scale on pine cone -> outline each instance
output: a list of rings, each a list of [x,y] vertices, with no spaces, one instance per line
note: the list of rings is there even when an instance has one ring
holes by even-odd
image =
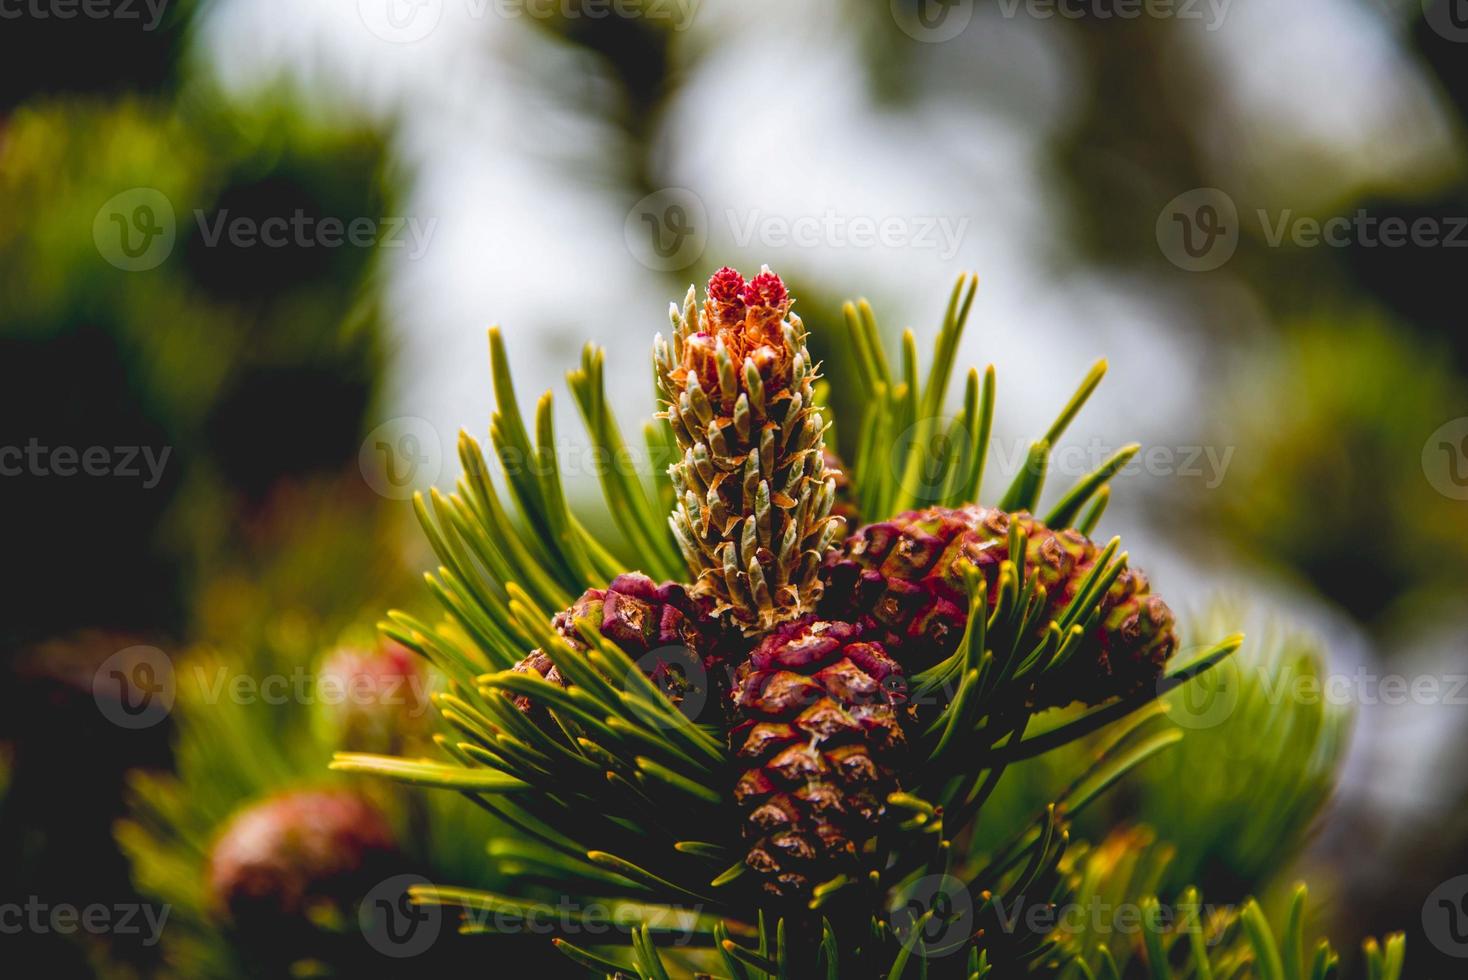
[[[696,718],[711,694],[720,691],[724,674],[723,651],[726,646],[708,609],[709,602],[695,599],[679,583],[658,584],[642,573],[626,573],[615,577],[606,589],[589,589],[569,608],[557,614],[551,622],[557,634],[573,651],[584,652],[589,649],[576,624],[588,620],[604,637],[622,648],[671,701],[681,706],[689,699],[684,713]],[[532,673],[564,688],[566,681],[551,655],[537,648],[512,668],[517,672]],[[535,718],[541,710],[531,697],[521,694],[512,698],[518,709]]]
[[[693,594],[713,598],[716,610],[748,634],[758,634],[813,611],[820,592],[819,566],[835,528],[831,515],[836,489],[823,455],[824,417],[813,404],[813,383],[818,375],[806,347],[806,332],[781,279],[767,268],[747,283],[737,271],[725,267],[711,277],[701,308],[691,286],[681,312],[673,305],[671,344],[659,336],[655,345],[656,376],[681,456],[669,469],[678,501],[669,522],[695,581]]]
[[[1053,530],[1023,511],[1011,515],[999,509],[971,506],[913,511],[858,529],[826,557],[823,573],[828,587],[821,614],[848,618],[866,626],[910,672],[924,670],[953,653],[967,625],[968,598],[964,580],[964,567],[975,568],[984,576],[990,607],[996,600],[1000,565],[1008,559],[1011,521],[1025,533],[1024,565],[1038,574],[1037,584],[1046,590],[1046,609],[1038,624],[1041,632],[1067,608],[1096,563],[1100,548],[1075,529]],[[1101,599],[1099,613],[1080,647],[1061,669],[1047,672],[1034,694],[1036,706],[1060,706],[1076,701],[1092,704],[1132,692],[1156,679],[1178,644],[1172,612],[1139,570],[1124,568]]]
[[[781,626],[762,640],[737,672],[733,700],[738,717],[730,732],[731,745],[746,768],[736,783],[733,796],[746,813],[747,865],[763,876],[763,889],[779,897],[808,897],[812,887],[839,874],[860,876],[863,848],[877,834],[889,794],[901,788],[897,777],[906,740],[903,727],[905,692],[901,669],[877,643],[864,642],[856,625],[810,618]]]

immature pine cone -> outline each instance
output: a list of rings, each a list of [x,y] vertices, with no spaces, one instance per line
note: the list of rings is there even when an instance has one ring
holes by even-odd
[[[643,573],[628,573],[617,576],[605,589],[589,589],[572,606],[556,615],[551,624],[572,650],[588,649],[575,623],[587,618],[597,625],[603,636],[632,658],[665,694],[678,704],[691,684],[710,684],[714,689],[706,704],[716,704],[725,672],[723,663],[725,643],[706,603],[690,597],[684,587],[673,582],[659,585]],[[550,656],[540,650],[533,651],[512,669],[521,672],[534,672],[549,681],[565,687],[566,682]],[[516,695],[513,702],[523,711],[534,714],[537,708],[528,696]]]
[[[282,945],[281,953],[312,932],[313,911],[328,907],[350,920],[353,906],[382,878],[398,868],[402,859],[393,830],[376,807],[357,794],[337,790],[296,791],[267,799],[238,812],[227,824],[211,850],[208,862],[208,895],[212,913],[241,934]]]
[[[991,607],[997,595],[999,565],[1007,559],[1010,520],[1019,521],[1027,536],[1026,568],[1047,591],[1047,614],[1041,628],[1065,610],[1096,561],[1100,548],[1076,530],[1053,531],[1024,511],[1011,515],[997,509],[969,505],[955,509],[937,507],[909,512],[859,529],[828,555],[823,570],[827,586],[821,614],[864,623],[909,673],[923,670],[953,653],[966,628],[967,602],[962,566],[976,566],[985,575]],[[1078,700],[1091,705],[1138,689],[1158,676],[1178,643],[1171,611],[1161,598],[1151,593],[1145,574],[1130,568],[1123,571],[1102,599],[1100,620],[1066,664],[1047,677],[1034,697],[1038,706],[1059,706]]]
[[[900,788],[896,776],[904,744],[905,690],[901,670],[878,643],[864,642],[856,625],[808,618],[782,626],[764,638],[738,670],[732,698],[736,715],[730,736],[732,748],[745,768],[736,784],[733,797],[746,815],[747,865],[761,876],[764,890],[787,899],[808,899],[812,887],[839,874],[862,875],[862,849],[875,836],[885,811],[887,795]]]
[[[715,615],[726,615],[747,634],[760,633],[812,611],[821,589],[818,565],[834,531],[831,513],[836,490],[823,456],[825,421],[812,402],[816,371],[805,345],[805,330],[779,277],[766,268],[747,284],[734,269],[723,268],[708,281],[706,300],[701,309],[691,286],[681,313],[674,304],[672,344],[659,337],[655,346],[656,373],[670,423],[683,456],[669,468],[679,501],[669,521],[694,578],[693,594],[715,599]]]
[[[401,645],[389,642],[374,648],[341,647],[328,654],[318,669],[319,698],[313,723],[335,748],[346,751],[392,754],[401,752],[405,741],[421,733],[426,726],[428,705],[426,693],[427,675],[420,657]]]

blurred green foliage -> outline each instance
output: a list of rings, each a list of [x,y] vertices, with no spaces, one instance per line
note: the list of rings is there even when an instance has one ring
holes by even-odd
[[[417,699],[442,685],[415,656],[420,673],[401,688],[332,688],[322,676],[321,633],[298,621],[285,620],[260,628],[271,640],[254,649],[229,654],[201,647],[177,663],[175,773],[134,773],[129,814],[118,824],[117,839],[130,861],[137,886],[149,900],[170,906],[170,920],[163,934],[164,976],[205,980],[261,976],[263,957],[235,943],[211,909],[207,886],[209,853],[220,831],[239,810],[288,790],[348,785],[371,799],[394,824],[413,873],[431,881],[468,879],[490,888],[499,882],[480,834],[485,814],[456,794],[406,792],[378,781],[356,779],[326,770],[333,751],[351,746],[334,740],[325,716],[345,702],[400,715],[409,753],[431,754],[425,723],[431,708]],[[344,950],[350,961],[298,963],[302,975],[356,976],[366,962],[385,966],[362,941],[357,922],[318,925],[338,939],[321,941],[320,948]],[[461,950],[450,923],[444,923],[438,940],[427,954],[413,960],[416,970],[442,965]],[[342,635],[344,644],[368,651],[379,643],[370,625],[362,624]]]
[[[1442,426],[1465,413],[1468,391],[1445,348],[1416,338],[1378,315],[1364,311],[1338,315],[1323,314],[1286,323],[1277,343],[1254,348],[1215,418],[1214,440],[1236,448],[1226,492],[1208,495],[1203,509],[1240,548],[1284,565],[1369,623],[1410,596],[1425,599],[1458,596],[1468,567],[1468,509],[1438,488],[1451,485],[1452,461],[1426,442]]]
[[[1141,892],[1173,899],[1184,886],[1195,885],[1218,901],[1237,901],[1250,894],[1264,895],[1281,884],[1303,849],[1336,784],[1350,731],[1351,711],[1325,694],[1325,653],[1308,634],[1276,630],[1249,639],[1225,665],[1165,697],[1169,719],[1183,732],[1179,742],[1138,767],[1076,824],[1076,837],[1099,844],[1118,827],[1152,827],[1169,851]],[[1067,775],[1088,768],[1106,732],[1010,769],[987,805],[972,847],[983,853],[999,843],[999,828],[1019,814],[1037,812],[1064,785]],[[1204,638],[1244,620],[1240,608],[1220,600],[1192,622],[1187,635]]]
[[[1071,890],[1069,904],[1060,911],[1054,937],[1062,952],[1056,959],[1056,980],[1219,978],[1305,978],[1320,980],[1341,976],[1341,965],[1356,958],[1338,953],[1325,938],[1315,938],[1317,927],[1308,911],[1306,886],[1296,884],[1284,902],[1268,901],[1269,913],[1255,897],[1223,902],[1191,886],[1171,894],[1158,890],[1180,850],[1142,826],[1112,832],[1095,848],[1078,847],[1064,862]],[[1404,975],[1406,937],[1398,933],[1363,943],[1360,972],[1376,980],[1397,980]]]
[[[7,383],[0,392],[1,446],[88,449],[147,448],[162,463],[155,479],[35,471],[5,482],[13,520],[6,553],[17,568],[0,637],[7,683],[0,687],[0,739],[14,739],[14,795],[3,813],[0,886],[72,905],[134,900],[110,833],[126,767],[165,765],[167,726],[122,733],[99,718],[90,683],[98,664],[121,648],[144,641],[177,653],[183,637],[224,641],[230,649],[291,648],[281,636],[333,634],[370,606],[390,603],[406,577],[396,530],[409,520],[385,505],[357,471],[357,453],[382,366],[375,247],[241,247],[203,234],[222,218],[379,218],[392,214],[393,182],[382,134],[348,118],[319,119],[274,92],[257,104],[231,106],[201,85],[186,104],[137,96],[68,96],[28,102],[0,122],[0,334]],[[155,268],[121,269],[105,233],[110,206],[127,213],[139,187],[168,200],[176,239]],[[22,935],[18,942],[66,976],[86,974],[78,959],[109,958],[113,970],[144,970],[156,952],[119,933],[71,950],[66,936]],[[266,730],[280,752],[289,752],[291,733]]]
[[[389,213],[384,142],[372,130],[343,123],[326,128],[287,105],[185,114],[147,100],[125,99],[117,103],[61,102],[25,106],[8,119],[0,163],[0,207],[12,218],[0,228],[0,289],[8,298],[0,323],[0,348],[17,381],[0,398],[0,411],[18,446],[35,439],[41,446],[147,446],[170,452],[161,482],[150,488],[115,479],[35,479],[20,484],[18,506],[34,518],[18,535],[16,556],[36,573],[20,583],[19,616],[5,626],[23,637],[81,625],[179,629],[188,622],[189,590],[238,553],[237,518],[265,504],[280,480],[335,474],[352,463],[381,365],[373,247],[236,247],[224,236],[211,246],[205,232],[221,218],[379,218]],[[105,239],[93,232],[107,202],[141,188],[157,191],[171,203],[178,235],[172,251],[155,269],[128,272],[109,263]],[[53,584],[64,577],[74,588],[63,597]],[[98,539],[112,544],[100,551],[87,546]],[[92,560],[73,561],[83,548]]]
[[[1324,651],[1306,634],[1277,632],[1249,642],[1219,670],[1168,696],[1169,717],[1186,731],[1176,747],[1141,765],[1112,807],[1113,820],[1128,814],[1162,831],[1177,851],[1160,880],[1159,894],[1173,895],[1189,883],[1206,884],[1206,892],[1230,900],[1267,888],[1290,869],[1333,791],[1349,739],[1351,714],[1328,689]],[[1207,636],[1222,623],[1238,624],[1241,618],[1218,607],[1196,625],[1194,635]]]

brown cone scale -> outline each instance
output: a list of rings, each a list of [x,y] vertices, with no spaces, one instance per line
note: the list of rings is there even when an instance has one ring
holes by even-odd
[[[642,667],[645,673],[677,704],[686,683],[709,683],[717,686],[725,671],[722,652],[726,645],[705,601],[693,599],[683,587],[675,583],[658,584],[642,573],[628,573],[617,576],[605,589],[589,589],[572,606],[556,615],[551,625],[571,649],[583,651],[588,648],[575,624],[588,618],[605,636]],[[516,672],[532,672],[557,685],[567,684],[550,656],[537,648],[513,668]],[[540,708],[522,693],[512,698],[517,707],[533,716]],[[702,672],[702,678],[688,676],[690,671]]]
[[[888,794],[900,788],[898,778],[904,746],[905,686],[900,668],[879,644],[864,641],[857,626],[810,617],[780,627],[764,638],[737,671],[732,695],[735,717],[729,740],[742,769],[733,794],[744,816],[748,866],[759,875],[764,891],[785,899],[807,900],[813,887],[840,874],[861,875],[864,851],[883,821]]]
[[[953,653],[966,628],[967,602],[963,574],[966,565],[983,574],[991,606],[997,595],[999,567],[1009,558],[1008,534],[1013,520],[1026,532],[1025,567],[1047,591],[1047,623],[1064,611],[1095,564],[1101,548],[1074,529],[1054,531],[1030,515],[971,505],[913,511],[860,528],[829,553],[822,569],[827,584],[821,614],[860,622],[910,671],[922,671]],[[1151,589],[1144,573],[1130,568],[1123,571],[1101,600],[1101,616],[1080,647],[1058,671],[1048,672],[1035,697],[1038,706],[1056,706],[1078,701],[1091,704],[1134,691],[1155,680],[1178,644],[1171,610]]]

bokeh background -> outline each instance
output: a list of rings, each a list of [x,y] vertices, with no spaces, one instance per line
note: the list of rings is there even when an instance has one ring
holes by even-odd
[[[901,326],[930,342],[954,276],[972,269],[982,283],[960,361],[997,366],[1001,394],[992,465],[1009,472],[1097,356],[1112,368],[1056,465],[1077,476],[1132,439],[1144,446],[1105,519],[1177,608],[1205,618],[1223,596],[1256,631],[1307,635],[1325,659],[1327,700],[1344,715],[1341,785],[1325,793],[1304,852],[1260,865],[1220,851],[1206,873],[1226,891],[1265,891],[1304,873],[1317,883],[1323,928],[1348,947],[1367,934],[1407,929],[1412,977],[1461,977],[1468,946],[1423,924],[1435,888],[1468,870],[1468,682],[1468,330],[1460,282],[1468,270],[1468,5],[1459,0],[807,0],[306,0],[288,5],[251,0],[29,0],[0,8],[0,486],[5,506],[6,608],[0,635],[0,904],[170,903],[194,946],[117,930],[5,929],[0,944],[44,958],[51,976],[153,976],[211,952],[198,860],[218,826],[243,801],[310,778],[334,746],[307,704],[197,705],[138,720],[110,678],[142,661],[178,669],[203,662],[248,679],[292,671],[345,644],[372,647],[372,624],[389,605],[426,606],[418,575],[432,560],[414,528],[410,492],[454,483],[459,428],[484,438],[490,405],[485,327],[502,324],[522,399],[554,387],[563,469],[587,498],[596,484],[563,377],[588,339],[608,348],[608,394],[623,420],[652,410],[649,344],[670,300],[721,265],[772,266],[787,279],[835,380],[846,359],[831,343],[844,298],[869,297],[893,343]],[[419,865],[493,878],[494,864],[450,831],[464,814],[435,812]],[[1226,745],[1198,764],[1223,806],[1246,807],[1256,785],[1225,782]]]

